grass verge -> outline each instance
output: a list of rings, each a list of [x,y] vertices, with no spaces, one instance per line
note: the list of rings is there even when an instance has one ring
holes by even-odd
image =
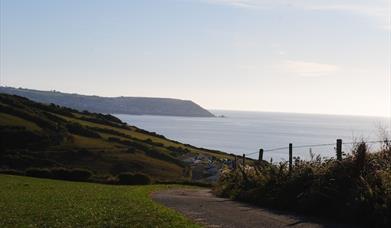
[[[173,210],[164,207],[152,201],[149,195],[151,192],[161,190],[178,187],[179,186],[160,185],[138,186],[115,186],[87,183],[73,182],[5,175],[0,175],[0,227],[83,227],[87,226],[102,227],[114,226],[119,227],[199,227],[183,216]]]

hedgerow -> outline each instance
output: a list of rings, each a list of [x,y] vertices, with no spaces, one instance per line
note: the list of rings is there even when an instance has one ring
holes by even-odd
[[[319,156],[308,161],[304,161],[297,158],[294,162],[292,171],[290,173],[286,163],[271,164],[263,161],[253,166],[240,166],[235,170],[224,170],[215,190],[218,195],[249,202],[262,206],[288,210],[296,210],[308,214],[326,216],[340,220],[349,221],[376,227],[389,227],[391,223],[391,148],[389,143],[385,144],[381,151],[374,153],[369,153],[367,144],[363,142],[355,145],[351,155],[347,156],[341,161],[333,159],[323,159]]]

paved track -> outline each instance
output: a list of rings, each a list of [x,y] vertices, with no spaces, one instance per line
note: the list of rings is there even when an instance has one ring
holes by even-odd
[[[207,227],[236,227],[240,228],[249,227],[301,227],[348,227],[341,225],[318,220],[280,213],[269,210],[251,206],[246,204],[214,196],[208,189],[175,189],[173,190],[163,191],[152,194],[152,198],[156,201],[161,203],[166,206],[174,209],[182,213],[194,221]]]

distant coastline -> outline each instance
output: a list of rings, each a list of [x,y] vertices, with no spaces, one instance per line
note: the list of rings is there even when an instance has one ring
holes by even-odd
[[[5,87],[0,87],[0,93],[10,94],[25,97],[34,101],[48,104],[52,103],[58,105],[76,109],[80,111],[84,111],[104,113],[111,113],[137,115],[149,115],[172,116],[195,117],[215,117],[212,113],[192,101],[168,98],[131,97],[103,97],[97,96],[66,93],[55,91],[45,91],[21,88]]]

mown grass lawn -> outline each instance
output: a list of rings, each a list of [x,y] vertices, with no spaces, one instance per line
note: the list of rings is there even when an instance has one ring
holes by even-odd
[[[173,210],[164,207],[152,201],[148,194],[154,191],[177,187],[177,186],[158,185],[144,186],[116,186],[87,183],[73,182],[5,175],[0,175],[0,227],[83,227],[87,226],[102,227],[199,227]]]

